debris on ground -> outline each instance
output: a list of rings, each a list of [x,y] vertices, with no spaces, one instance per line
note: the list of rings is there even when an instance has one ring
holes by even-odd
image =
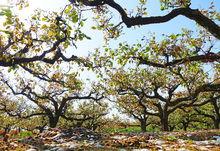
[[[148,132],[144,133],[126,133],[104,134],[98,133],[84,128],[78,127],[79,128],[68,129],[50,128],[39,134],[20,139],[12,138],[5,142],[0,137],[0,151],[8,150],[9,151],[19,150],[20,151],[38,151],[42,150],[47,151],[60,151],[83,150],[94,150],[103,151],[118,150],[147,151],[155,150],[156,151],[162,150],[185,151],[203,150],[206,151],[220,151],[220,130],[208,130],[192,132],[164,132],[152,133]]]

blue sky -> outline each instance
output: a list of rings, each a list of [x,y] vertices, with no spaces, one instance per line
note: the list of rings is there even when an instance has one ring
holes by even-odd
[[[140,28],[134,29],[133,28],[125,30],[125,37],[124,35],[122,39],[125,39],[129,41],[134,42],[139,39],[140,39],[144,36],[146,36],[148,32],[152,32],[156,34],[158,38],[163,34],[180,33],[182,28],[186,28],[194,30],[197,28],[195,22],[186,18],[187,17],[179,16],[174,19],[168,22],[160,24],[154,24],[142,26]],[[160,5],[159,0],[148,0],[148,4],[147,9],[149,13],[149,16],[156,16],[164,14],[166,14],[170,11],[160,11]],[[192,4],[191,7],[194,8],[200,9],[207,8],[209,7],[212,0],[192,0]],[[217,8],[218,13],[220,10],[220,0],[214,0],[214,3]],[[132,7],[132,3],[128,3],[129,7]]]

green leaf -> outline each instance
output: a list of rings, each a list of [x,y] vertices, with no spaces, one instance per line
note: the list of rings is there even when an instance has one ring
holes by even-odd
[[[77,23],[78,21],[79,20],[77,11],[73,11],[71,15],[73,23]]]
[[[161,5],[160,10],[164,11],[162,10],[165,10],[165,8],[166,7],[162,6]]]
[[[70,11],[72,10],[72,5],[68,5],[64,12],[67,14],[71,12]]]
[[[2,9],[2,12],[1,10],[0,15],[6,16],[10,18],[10,17],[14,16],[12,15],[12,11],[9,9]]]
[[[49,19],[45,17],[44,17],[40,19],[43,21],[47,21]]]

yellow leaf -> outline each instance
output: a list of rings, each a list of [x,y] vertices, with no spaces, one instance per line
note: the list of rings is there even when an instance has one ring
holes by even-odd
[[[50,37],[54,36],[54,32],[50,30],[48,33],[49,38]]]

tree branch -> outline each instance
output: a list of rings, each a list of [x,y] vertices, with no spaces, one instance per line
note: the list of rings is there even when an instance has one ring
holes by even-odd
[[[124,9],[117,3],[113,0],[79,0],[73,1],[75,0],[70,0],[70,2],[75,3],[77,3],[75,2],[81,3],[87,6],[101,6],[106,4],[107,5],[115,9],[121,16],[122,20],[126,25],[129,28],[133,26],[140,25],[146,25],[151,24],[162,23],[167,22],[175,18],[180,15],[184,16],[190,19],[195,21],[198,24],[203,27],[207,30],[214,36],[218,39],[220,39],[220,27],[213,21],[204,15],[197,9],[192,9],[188,7],[184,8],[180,8],[174,9],[169,13],[168,14],[163,16],[145,17],[137,16],[139,17],[129,17]]]
[[[195,62],[199,61],[207,63],[210,62],[220,62],[220,53],[214,54],[216,53],[208,53],[204,55],[190,56],[192,57],[190,57],[178,59],[173,60],[169,62],[163,63],[155,63],[157,62],[150,61],[146,58],[140,57],[132,57],[133,59],[137,59],[139,62],[139,64],[143,64],[155,67],[163,68],[167,68],[168,67],[177,65],[182,64],[189,62]]]

